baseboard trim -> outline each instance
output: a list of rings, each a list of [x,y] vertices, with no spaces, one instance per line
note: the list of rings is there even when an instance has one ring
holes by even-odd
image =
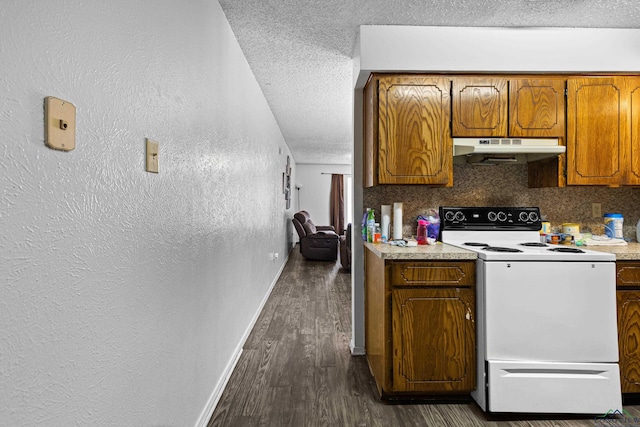
[[[241,339],[225,369],[222,376],[216,385],[196,424],[196,427],[206,427],[211,418],[227,384],[238,362],[243,351],[243,347],[246,342],[266,303],[272,291],[280,277],[289,259],[289,253],[285,259],[271,284],[265,296],[261,302],[248,327]]]
[[[366,351],[364,347],[354,347],[352,344],[350,347],[352,356],[361,356],[366,355]]]

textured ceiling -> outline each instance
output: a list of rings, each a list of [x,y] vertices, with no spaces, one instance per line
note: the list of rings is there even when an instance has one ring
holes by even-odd
[[[296,161],[300,163],[322,163],[351,164],[352,130],[352,57],[358,26],[363,25],[480,26],[505,27],[577,27],[640,28],[640,1],[635,0],[280,0],[219,0],[242,49],[271,108]]]

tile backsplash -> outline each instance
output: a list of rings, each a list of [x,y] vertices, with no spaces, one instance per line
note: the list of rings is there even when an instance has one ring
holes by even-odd
[[[364,206],[374,208],[376,213],[376,221],[380,220],[381,205],[403,202],[403,236],[415,236],[417,215],[424,214],[431,208],[436,209],[440,206],[538,206],[544,219],[551,223],[552,229],[559,229],[564,222],[578,223],[582,232],[590,232],[603,224],[603,218],[591,218],[591,203],[601,203],[603,213],[614,212],[624,214],[624,238],[636,240],[636,223],[640,217],[640,189],[628,188],[615,188],[588,186],[576,186],[561,188],[527,188],[527,165],[509,165],[487,166],[463,164],[454,166],[454,186],[450,188],[432,188],[420,185],[383,185],[364,189],[363,196]]]

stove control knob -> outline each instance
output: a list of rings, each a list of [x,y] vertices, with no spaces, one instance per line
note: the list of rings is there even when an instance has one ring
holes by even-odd
[[[495,212],[491,211],[488,213],[488,217],[489,221],[493,222],[496,221],[497,217],[497,214]]]
[[[463,213],[461,211],[457,211],[455,215],[455,220],[458,221],[464,221],[465,218]]]
[[[519,215],[519,220],[522,222],[527,222],[529,219],[529,214],[528,216],[527,212],[521,212]]]
[[[501,211],[501,212],[498,213],[498,220],[502,222],[506,221],[507,220],[507,216],[506,213]]]
[[[535,222],[539,220],[539,217],[537,213],[535,212],[531,212],[528,217],[530,221]]]
[[[445,219],[448,221],[453,221],[455,217],[455,212],[453,211],[447,211],[445,214]]]

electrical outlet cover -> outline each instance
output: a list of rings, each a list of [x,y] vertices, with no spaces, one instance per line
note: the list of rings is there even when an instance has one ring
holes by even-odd
[[[151,140],[147,138],[146,141],[146,171],[155,173],[159,173],[159,161],[158,157],[159,153],[159,143],[155,141]]]
[[[49,147],[57,150],[72,151],[75,147],[76,109],[74,105],[69,102],[53,97],[46,97],[44,106],[45,126],[45,144]]]

